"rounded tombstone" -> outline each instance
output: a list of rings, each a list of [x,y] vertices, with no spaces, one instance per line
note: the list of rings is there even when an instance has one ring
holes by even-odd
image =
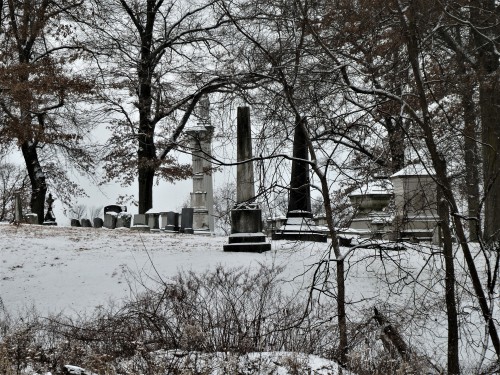
[[[101,218],[94,218],[93,220],[94,228],[102,228],[103,226],[103,219]]]
[[[81,224],[79,219],[71,219],[71,223],[70,221],[71,227],[81,227]]]

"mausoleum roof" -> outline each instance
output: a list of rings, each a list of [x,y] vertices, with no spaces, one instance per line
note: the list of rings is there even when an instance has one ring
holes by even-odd
[[[349,196],[356,196],[377,195],[388,195],[393,194],[393,186],[390,180],[386,179],[380,179],[371,181],[364,185],[354,190]]]
[[[419,164],[410,164],[405,167],[391,176],[390,177],[392,178],[397,177],[401,177],[406,176],[404,177],[412,176],[435,175],[435,171],[432,167],[424,166],[423,164],[417,163]]]

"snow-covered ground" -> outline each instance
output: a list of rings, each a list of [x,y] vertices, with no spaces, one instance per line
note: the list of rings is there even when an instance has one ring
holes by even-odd
[[[169,280],[181,270],[208,271],[218,266],[235,267],[284,266],[283,278],[289,281],[286,285],[290,292],[306,292],[311,285],[316,264],[328,258],[328,244],[273,241],[271,251],[264,253],[223,253],[223,244],[227,242],[227,237],[208,237],[193,235],[137,232],[126,229],[113,230],[103,229],[0,224],[0,307],[14,314],[34,306],[41,314],[55,313],[76,314],[104,306],[111,300],[118,302],[148,287],[154,287],[159,280]],[[438,362],[445,363],[446,353],[446,325],[443,295],[444,272],[440,254],[428,245],[402,251],[378,249],[356,249],[346,259],[348,272],[346,281],[349,321],[354,322],[368,319],[374,307],[385,312],[393,324],[397,324],[403,336],[412,347],[419,349]],[[469,295],[460,288],[457,297],[460,303],[460,321],[464,326],[472,322],[464,331],[462,355],[465,363],[470,361],[472,366],[481,354],[484,328]],[[461,252],[457,251],[457,272],[462,286],[470,283],[462,270]],[[336,292],[334,271],[325,279],[334,297]],[[336,316],[332,310],[332,320]]]
[[[112,230],[104,229],[61,227],[0,225],[0,297],[4,307],[13,312],[33,307],[43,313],[63,311],[67,313],[87,311],[107,303],[111,298],[115,302],[141,291],[144,285],[152,287],[160,279],[167,280],[182,270],[207,271],[219,265],[226,267],[258,267],[260,263],[269,266],[287,266],[284,275],[294,281],[289,285],[295,289],[305,289],[309,284],[308,273],[304,274],[324,252],[325,244],[299,244],[280,241],[272,243],[272,251],[264,253],[237,253],[223,252],[223,244],[227,242],[227,237],[209,237],[193,235],[169,234],[161,232],[142,233],[125,229]]]

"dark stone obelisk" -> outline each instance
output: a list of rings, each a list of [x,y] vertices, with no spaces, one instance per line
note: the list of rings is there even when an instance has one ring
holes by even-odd
[[[250,111],[249,107],[238,107],[237,112],[237,160],[239,164],[237,166],[237,192],[236,205],[231,211],[231,235],[229,236],[228,243],[223,246],[224,251],[243,252],[263,252],[271,249],[271,244],[266,242],[266,237],[262,231],[262,225],[261,210],[258,205],[254,202],[255,198],[254,177],[252,154],[251,127],[250,122]]]
[[[286,223],[272,235],[273,240],[293,240],[304,241],[327,242],[327,236],[321,233],[312,219],[309,170],[309,155],[306,135],[300,119],[297,117],[294,135],[293,148],[293,157],[291,173],[290,188],[287,217]]]
[[[297,125],[295,129],[293,145],[293,155],[294,159],[292,163],[290,188],[287,217],[312,217],[311,210],[310,183],[309,172],[309,164],[305,161],[309,161],[309,154],[306,141],[306,135],[302,126]],[[295,159],[305,160],[303,162]]]

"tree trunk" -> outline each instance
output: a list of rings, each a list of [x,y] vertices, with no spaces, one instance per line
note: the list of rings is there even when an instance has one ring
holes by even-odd
[[[479,168],[479,160],[476,131],[476,112],[473,97],[473,83],[464,76],[463,78],[465,83],[462,88],[461,94],[462,98],[461,102],[464,112],[464,157],[466,176],[466,180],[465,193],[467,197],[468,211],[468,217],[471,219],[468,221],[469,239],[472,241],[477,241],[479,232],[480,222],[479,217],[480,213]]]
[[[142,36],[141,61],[138,74],[140,85],[138,94],[139,104],[138,161],[139,214],[143,214],[153,207],[153,186],[155,174],[157,166],[156,149],[154,139],[155,124],[151,121],[152,105],[153,101],[152,96],[152,90],[151,77],[155,67],[151,53],[152,35],[152,28],[154,21],[150,19],[151,15],[148,14],[148,21],[146,25],[146,30]],[[148,1],[148,10],[152,6],[153,2]]]
[[[401,117],[395,118],[391,117],[387,117],[385,120],[385,127],[388,133],[388,137],[390,154],[391,159],[389,164],[391,168],[391,173],[395,173],[399,171],[404,168],[405,147],[404,140],[404,136],[405,134],[403,126],[403,121]]]
[[[482,148],[485,197],[484,206],[485,221],[484,226],[484,238],[487,243],[500,240],[500,221],[497,217],[500,210],[500,130],[499,122],[500,120],[500,80],[497,73],[492,73],[485,76],[481,77],[480,86],[480,100],[482,131],[482,138],[483,146]]]
[[[439,215],[441,223],[441,227],[443,238],[443,251],[445,262],[445,296],[447,311],[448,337],[447,356],[447,366],[449,375],[455,375],[460,373],[459,358],[459,328],[457,314],[457,310],[455,294],[455,282],[456,282],[454,269],[453,248],[452,238],[450,230],[449,215],[449,207],[445,199],[439,199],[438,205]]]
[[[153,189],[156,167],[156,154],[153,136],[143,133],[146,131],[142,130],[139,139],[138,160],[138,189],[139,195],[138,197],[139,205],[138,209],[140,214],[144,214],[148,210],[153,207]]]
[[[473,30],[474,41],[477,53],[478,66],[476,70],[478,75],[480,96],[479,101],[482,130],[482,138],[483,176],[485,196],[484,207],[484,238],[487,243],[493,241],[500,240],[500,221],[496,218],[500,208],[500,128],[499,124],[500,114],[500,68],[498,55],[493,41],[498,38],[498,11],[494,0],[473,0],[471,4],[471,23],[475,26]]]
[[[146,0],[146,16],[143,20],[143,24],[137,28],[141,38],[140,59],[138,66],[137,75],[139,84],[138,91],[138,107],[139,113],[138,140],[138,189],[139,213],[143,214],[153,207],[153,186],[155,174],[158,164],[158,160],[156,156],[156,149],[154,140],[155,124],[152,120],[152,108],[153,104],[152,87],[152,79],[156,66],[155,60],[156,56],[152,53],[153,35],[155,20],[159,8],[156,0]],[[133,12],[126,4],[127,12]],[[135,14],[130,17],[132,18],[139,16]]]
[[[306,119],[297,120],[297,127],[300,128],[300,135],[304,137],[304,142],[307,147],[306,152],[308,151],[314,161],[310,164],[313,170],[320,181],[321,186],[321,190],[327,223],[331,239],[331,248],[335,254],[336,272],[337,300],[337,320],[339,328],[339,334],[338,355],[337,360],[342,367],[347,365],[348,344],[347,327],[346,302],[345,265],[345,258],[341,252],[337,232],[333,219],[333,213],[328,180],[326,174],[317,163],[317,158],[315,148],[310,139],[306,125]],[[339,372],[342,373],[342,368]]]
[[[30,204],[31,212],[38,214],[38,223],[42,225],[44,217],[44,211],[45,199],[47,188],[45,175],[39,161],[36,145],[32,144],[27,141],[22,143],[21,147],[27,170],[31,185],[31,199]]]

